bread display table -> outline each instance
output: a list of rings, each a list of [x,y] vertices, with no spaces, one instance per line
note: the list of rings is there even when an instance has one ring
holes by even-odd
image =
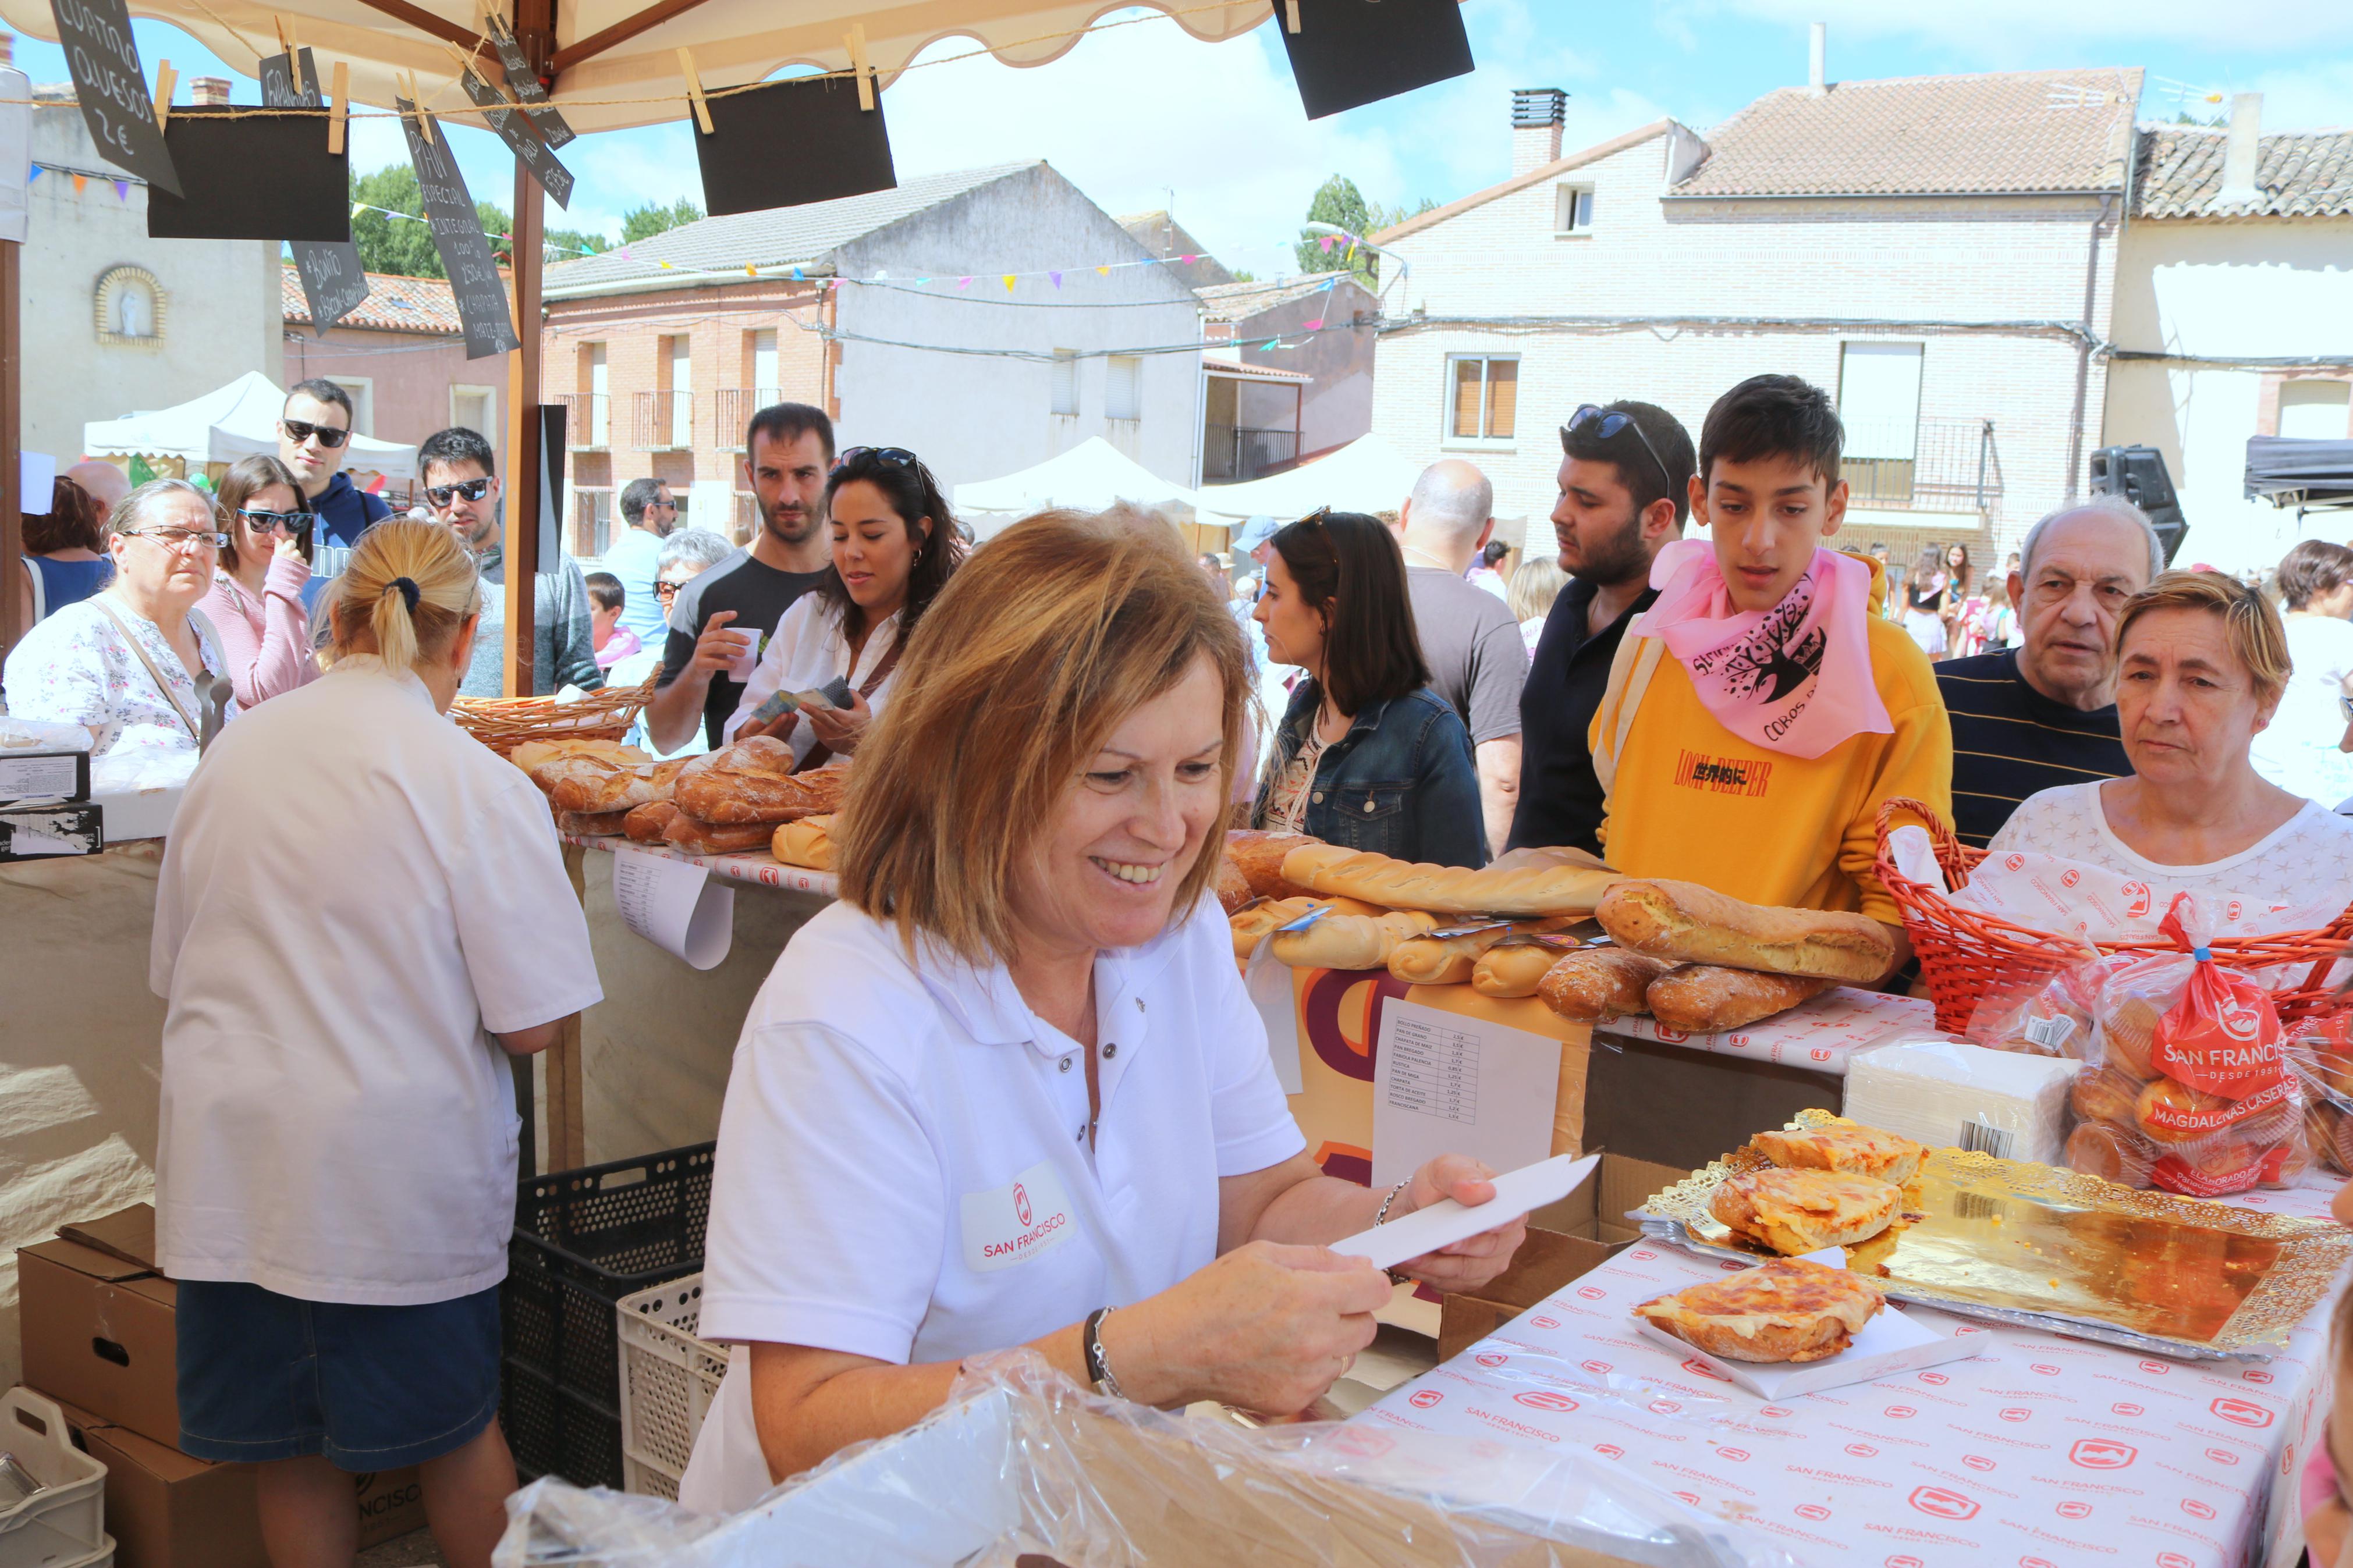
[[[722,854],[692,855],[664,845],[645,844],[610,837],[593,837],[568,833],[560,835],[571,846],[608,854],[623,848],[707,868],[713,875],[735,882],[812,895],[829,900],[839,895],[839,880],[832,873],[782,864],[766,851]]]

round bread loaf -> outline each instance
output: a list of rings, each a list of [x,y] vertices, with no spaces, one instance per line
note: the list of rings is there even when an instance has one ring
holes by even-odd
[[[2067,1141],[2064,1157],[2069,1168],[2124,1186],[2144,1189],[2149,1185],[2149,1172],[2156,1160],[2156,1149],[2133,1132],[2107,1122],[2085,1121],[2075,1129]]]

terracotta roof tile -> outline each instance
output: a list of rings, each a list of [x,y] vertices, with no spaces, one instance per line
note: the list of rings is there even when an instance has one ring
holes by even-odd
[[[2353,216],[2353,130],[2259,135],[2254,184],[2263,195],[2257,201],[2223,205],[2216,200],[2221,191],[2228,132],[2221,129],[2168,127],[2145,131],[2141,137],[2141,159],[2136,184],[2136,216],[2155,218]]]
[[[448,281],[367,272],[369,293],[360,305],[337,321],[333,330],[354,329],[411,331],[456,337],[462,335],[462,326]],[[281,300],[286,323],[308,325],[311,320],[299,272],[292,262],[285,262],[281,270]]]

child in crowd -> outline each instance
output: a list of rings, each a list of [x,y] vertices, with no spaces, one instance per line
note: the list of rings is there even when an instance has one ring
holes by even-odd
[[[604,572],[588,573],[584,579],[589,598],[592,642],[598,668],[608,670],[618,661],[640,650],[641,641],[634,632],[619,624],[626,604],[626,590],[617,575]]]

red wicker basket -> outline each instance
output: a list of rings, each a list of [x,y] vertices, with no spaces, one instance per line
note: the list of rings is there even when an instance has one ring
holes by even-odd
[[[1963,1034],[1987,989],[1998,984],[2006,990],[2050,978],[2094,953],[2178,952],[2166,940],[2093,943],[2022,925],[1953,902],[1943,889],[1908,879],[1895,867],[1890,845],[1892,819],[1898,813],[1913,813],[1926,826],[1948,887],[1961,888],[1987,852],[1964,846],[1926,805],[1905,797],[1884,801],[1879,814],[1876,868],[1881,882],[1897,905],[1934,1003],[1936,1026],[1950,1034]],[[2353,907],[2325,929],[2216,940],[2209,945],[2216,961],[2248,972],[2309,964],[2298,984],[2271,994],[2284,1022],[2296,1023],[2345,1011],[2353,1000],[2327,983],[2330,966],[2353,947]]]

